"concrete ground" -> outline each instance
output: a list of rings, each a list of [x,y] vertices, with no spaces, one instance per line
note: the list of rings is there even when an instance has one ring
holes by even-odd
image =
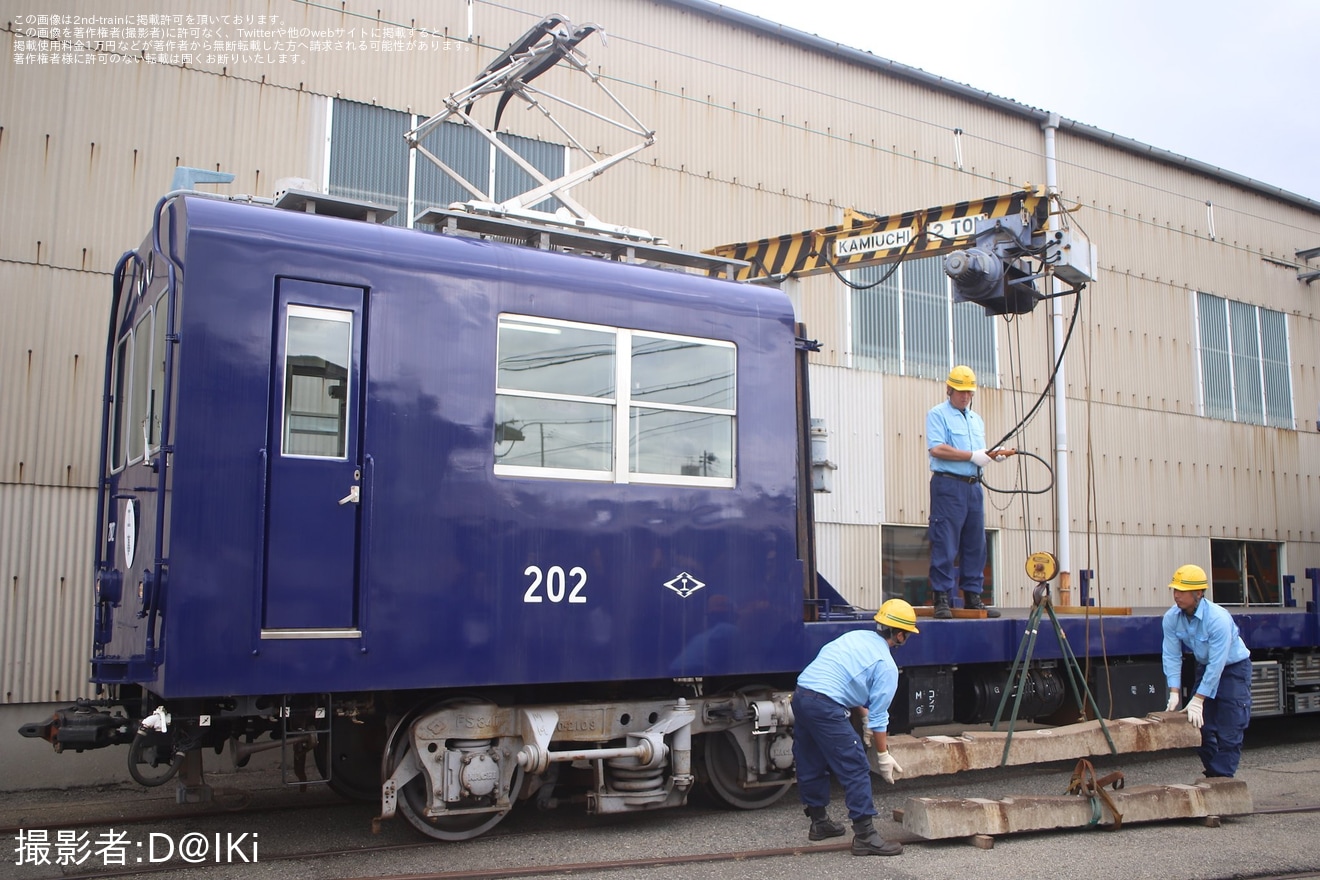
[[[892,786],[873,780],[880,829],[886,837],[906,842],[906,852],[897,858],[853,858],[846,852],[847,837],[810,845],[795,790],[771,807],[752,812],[710,810],[695,804],[683,809],[602,817],[585,815],[575,806],[544,813],[522,804],[486,835],[466,842],[430,842],[401,819],[386,823],[379,836],[369,830],[378,805],[341,803],[324,787],[287,787],[272,768],[225,771],[226,756],[207,755],[208,779],[217,793],[212,806],[176,806],[171,784],[153,790],[125,783],[67,789],[51,787],[0,795],[0,827],[13,837],[5,848],[13,851],[19,829],[43,829],[52,836],[87,817],[153,818],[125,828],[142,837],[152,832],[179,840],[188,833],[260,834],[261,855],[258,864],[154,866],[153,879],[276,880],[509,870],[521,877],[557,876],[552,866],[623,859],[637,862],[625,870],[574,872],[577,878],[660,880],[794,880],[803,876],[897,880],[963,878],[974,880],[1213,880],[1271,875],[1320,876],[1320,848],[1314,840],[1315,812],[1265,812],[1320,806],[1320,715],[1260,720],[1252,725],[1238,778],[1246,782],[1258,814],[1227,819],[1216,829],[1191,820],[1126,825],[1119,831],[1080,828],[999,836],[988,851],[962,840],[920,841],[889,818],[911,798],[988,798],[1063,794],[1073,767],[1072,762],[977,771],[900,781]],[[1123,771],[1128,786],[1192,783],[1200,777],[1199,761],[1191,750],[1094,758],[1097,772]],[[670,856],[812,846],[806,854],[734,861],[710,860],[661,867],[647,862]],[[17,865],[12,858],[0,866],[0,877],[18,880],[55,880],[106,866]],[[339,850],[333,857],[299,855],[327,849]],[[838,792],[831,812],[843,818]],[[392,845],[355,856],[354,849]],[[526,866],[547,866],[544,875]]]

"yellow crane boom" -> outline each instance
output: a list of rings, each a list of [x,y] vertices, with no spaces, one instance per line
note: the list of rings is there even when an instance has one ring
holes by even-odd
[[[978,221],[1026,214],[1031,228],[1044,230],[1048,218],[1049,202],[1048,197],[1026,190],[1004,195],[879,217],[847,208],[842,224],[710,248],[705,253],[748,263],[739,269],[736,278],[744,281],[775,277],[803,277],[833,271],[844,271],[893,262],[902,258],[939,256],[974,244]]]

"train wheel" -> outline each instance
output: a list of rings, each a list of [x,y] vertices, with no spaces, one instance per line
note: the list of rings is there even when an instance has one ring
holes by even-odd
[[[330,788],[345,799],[364,802],[380,802],[382,786],[381,771],[385,736],[385,721],[377,716],[368,716],[359,720],[338,716],[332,720],[329,741],[318,741],[314,754],[317,770],[328,782]]]
[[[746,777],[746,768],[743,752],[739,747],[733,733],[727,731],[703,735],[702,762],[704,770],[702,778],[706,792],[722,805],[743,810],[759,809],[771,805],[782,797],[792,786],[792,779],[783,784],[751,788],[743,787],[743,781]]]
[[[471,839],[479,836],[500,822],[509,811],[470,813],[436,817],[426,815],[427,792],[425,774],[419,774],[403,785],[398,792],[398,806],[408,822],[424,834],[437,839],[453,841]],[[463,703],[481,702],[475,700],[451,701],[443,702],[409,714],[398,723],[391,733],[386,747],[383,768],[383,779],[389,779],[413,750],[409,732],[415,720],[431,712]],[[520,767],[515,770],[510,789],[513,794],[521,788],[523,772]]]

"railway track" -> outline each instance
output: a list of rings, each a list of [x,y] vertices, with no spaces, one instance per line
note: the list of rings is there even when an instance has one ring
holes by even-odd
[[[801,859],[847,854],[851,845],[846,837],[840,842],[649,855],[630,858],[612,858],[449,870],[343,876],[339,880],[493,880],[546,877],[579,877],[601,874],[635,877],[648,870]],[[424,839],[260,853],[244,876],[280,876],[280,864],[314,865],[350,858],[370,858],[441,850],[455,846],[519,849],[522,841],[537,841],[556,831],[538,827],[526,830],[493,831],[487,838],[462,844],[448,844]],[[270,817],[335,806],[331,804],[301,805],[266,806],[250,811],[195,813],[185,816],[156,814],[136,816],[131,819],[109,816],[89,817],[76,823],[60,823],[63,828],[113,827],[125,831],[141,827],[199,826],[198,820],[220,820],[256,816]],[[93,880],[170,875],[182,877],[205,876],[219,867],[213,862],[190,864],[172,860],[166,863],[68,871],[65,876]],[[1234,821],[1320,813],[1320,803],[1303,805],[1262,805],[1246,816],[1234,817]],[[1320,861],[1315,870],[1280,873],[1235,873],[1223,875],[1237,880],[1297,880],[1320,877]],[[895,824],[886,830],[887,836],[895,837],[895,829],[908,849],[924,847],[946,848],[963,845],[957,841],[926,841],[903,833]],[[673,814],[684,825],[698,826],[716,815],[729,815],[721,811],[694,809]],[[17,834],[21,828],[0,828],[7,837]],[[1195,825],[1195,820],[1178,820],[1185,826]],[[1076,834],[1070,830],[1060,830],[1056,835]],[[354,805],[339,803],[340,807],[350,811]],[[188,834],[212,834],[194,830]]]
[[[1248,754],[1243,773],[1255,802],[1254,811],[1209,830],[1193,819],[1128,825],[1116,832],[1071,830],[1005,835],[988,854],[960,840],[924,841],[891,822],[877,822],[886,837],[903,841],[908,850],[898,859],[859,859],[848,856],[848,837],[809,845],[804,838],[804,820],[794,794],[761,810],[742,812],[693,805],[649,814],[586,816],[573,807],[543,813],[524,803],[486,834],[468,841],[438,842],[421,836],[404,821],[384,822],[379,835],[369,833],[376,805],[345,802],[323,787],[303,791],[247,777],[247,790],[217,787],[215,804],[177,807],[165,792],[33,793],[30,805],[9,797],[0,802],[0,834],[9,840],[5,878],[36,880],[144,877],[153,880],[276,880],[297,876],[354,880],[359,877],[414,878],[418,880],[571,877],[581,880],[721,880],[746,877],[775,880],[825,873],[832,877],[973,878],[980,880],[1127,880],[1138,876],[1187,880],[1320,878],[1320,850],[1314,844],[1315,815],[1320,812],[1320,760],[1309,737],[1285,734]],[[109,829],[145,843],[152,834],[178,844],[186,835],[216,841],[221,835],[251,833],[249,859],[219,863],[213,858],[190,864],[178,856],[151,862],[144,847],[116,865],[94,856],[78,865],[15,865],[16,835],[44,826],[53,842],[58,832],[95,839]],[[911,797],[1004,798],[1006,793],[1063,792],[1071,769],[1044,765],[906,780],[894,789],[877,782],[875,793],[882,820]],[[1195,755],[1176,752],[1121,761],[1129,784],[1193,780],[1200,768]]]
[[[309,802],[305,799],[287,803],[268,803],[253,805],[254,792],[238,789],[217,791],[212,803],[197,805],[178,805],[166,798],[154,798],[146,811],[131,809],[131,801],[117,812],[68,818],[59,814],[68,810],[67,806],[37,807],[20,811],[4,811],[8,818],[0,826],[0,836],[11,836],[39,824],[57,824],[63,829],[78,829],[111,826],[159,825],[189,819],[330,809],[346,807],[346,802],[337,796]],[[21,813],[22,821],[15,822],[12,816]],[[124,792],[130,796],[138,792]]]

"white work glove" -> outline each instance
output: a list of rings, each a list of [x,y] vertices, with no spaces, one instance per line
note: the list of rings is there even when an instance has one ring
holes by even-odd
[[[1165,711],[1170,712],[1176,711],[1181,701],[1180,698],[1180,692],[1176,689],[1170,689],[1167,703]]]
[[[984,467],[994,461],[987,453],[984,449],[972,451],[970,461],[978,467]]]
[[[1194,728],[1200,729],[1203,725],[1203,702],[1204,698],[1198,694],[1193,697],[1188,703],[1186,709],[1189,721]]]
[[[887,783],[894,784],[903,774],[903,769],[894,758],[890,752],[887,751],[879,753],[876,757],[875,765],[879,774]]]

